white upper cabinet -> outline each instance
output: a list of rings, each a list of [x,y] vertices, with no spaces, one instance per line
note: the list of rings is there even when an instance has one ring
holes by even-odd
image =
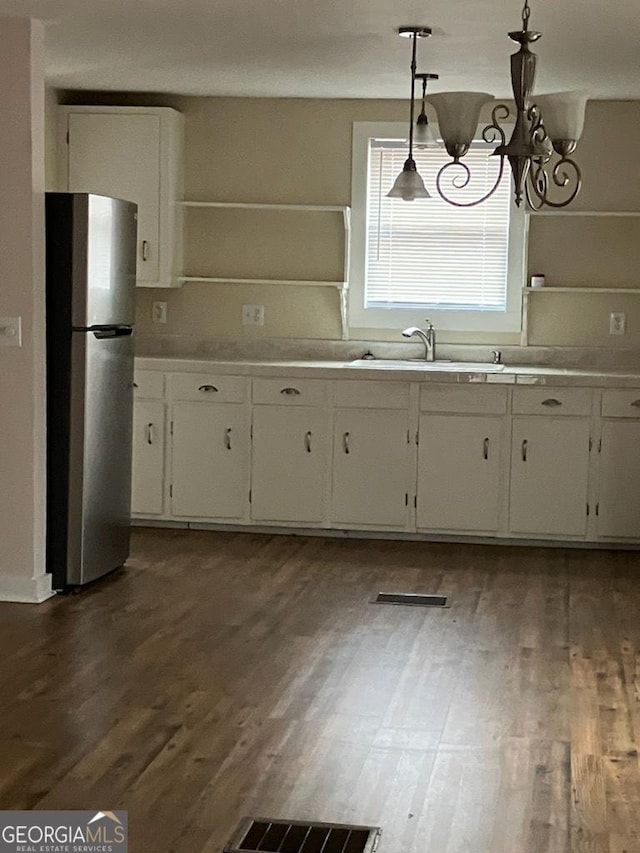
[[[91,192],[134,201],[138,206],[138,236],[137,285],[151,287],[170,287],[179,285],[177,277],[181,272],[180,230],[178,219],[182,162],[182,116],[173,109],[144,107],[139,108],[81,106],[60,108],[60,134],[59,138],[61,189],[73,192]]]

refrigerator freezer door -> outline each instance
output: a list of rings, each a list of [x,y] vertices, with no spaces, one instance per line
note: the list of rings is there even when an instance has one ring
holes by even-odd
[[[129,555],[132,422],[133,342],[131,334],[105,335],[91,332],[72,332],[70,445],[69,450],[69,495],[67,573],[67,584],[85,584],[122,565]]]
[[[72,323],[73,328],[85,328],[97,325],[110,325],[133,324],[135,316],[136,249],[137,233],[136,204],[97,195],[78,195],[74,196],[73,206],[74,252],[73,264]]]

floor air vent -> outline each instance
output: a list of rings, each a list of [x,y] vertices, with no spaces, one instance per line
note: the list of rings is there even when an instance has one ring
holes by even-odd
[[[438,607],[447,607],[447,596],[428,594],[400,593],[379,593],[377,597],[374,599],[375,603],[380,603],[415,606]]]
[[[381,830],[376,827],[370,827],[323,823],[316,823],[259,818],[244,818],[234,836],[224,849],[225,853],[254,853],[259,850],[265,853],[374,853]]]

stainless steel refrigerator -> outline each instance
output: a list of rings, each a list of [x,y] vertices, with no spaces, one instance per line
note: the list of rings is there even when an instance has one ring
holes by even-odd
[[[123,565],[129,554],[131,469],[133,354],[137,228],[135,204],[92,194],[46,193],[47,420],[47,567],[55,590],[61,590],[87,583]]]

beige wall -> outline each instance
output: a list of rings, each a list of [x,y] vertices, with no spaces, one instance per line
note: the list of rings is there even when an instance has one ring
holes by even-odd
[[[5,19],[0,24],[0,48],[2,52],[4,77],[0,95],[0,112],[11,119],[0,123],[0,184],[3,189],[3,203],[0,209],[0,231],[2,238],[0,253],[0,316],[22,317],[22,347],[0,347],[0,477],[0,600],[38,601],[50,594],[50,576],[45,575],[45,403],[44,244],[44,109],[43,32],[40,24],[23,19]]]
[[[67,97],[69,103],[163,104],[181,109],[186,118],[185,195],[186,199],[350,205],[352,125],[354,121],[406,120],[406,102],[194,98],[76,93]],[[266,337],[336,338],[341,333],[338,292],[324,288],[279,287],[266,285],[187,284],[177,291],[141,291],[137,302],[140,332],[235,339]],[[187,274],[238,277],[339,278],[342,247],[339,215],[289,214],[191,211],[186,214],[185,267]],[[545,272],[552,284],[587,286],[635,286],[640,221],[582,220],[555,217],[532,223],[529,270]],[[584,172],[584,189],[571,209],[640,210],[640,177],[637,156],[640,145],[640,102],[593,102],[588,105],[585,132],[576,156]],[[530,343],[640,346],[640,297],[625,296],[629,332],[621,339],[608,336],[608,313],[613,302],[591,293],[554,297],[550,294],[530,300]],[[265,305],[265,326],[243,328],[239,309],[245,303]],[[440,339],[460,342],[517,343],[520,336],[457,334]],[[160,326],[151,324],[151,304],[154,298],[168,302],[168,324]],[[355,337],[395,339],[397,334],[355,329]],[[602,152],[615,150],[615,157],[606,155],[604,169]]]

